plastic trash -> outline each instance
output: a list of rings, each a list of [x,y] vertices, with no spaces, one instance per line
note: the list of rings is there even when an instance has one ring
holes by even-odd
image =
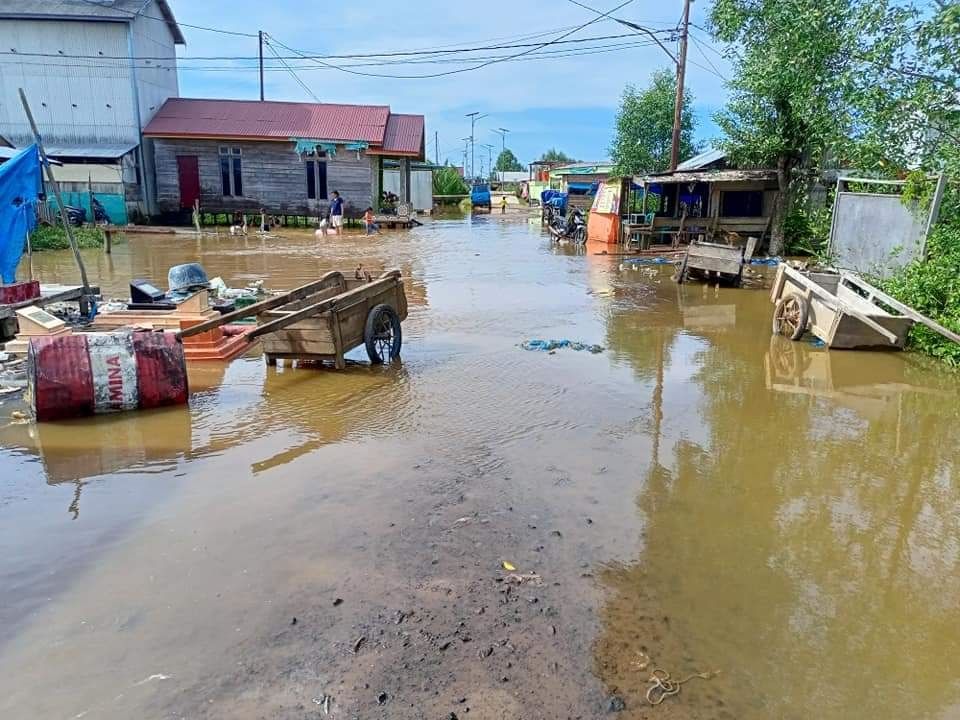
[[[520,344],[522,348],[529,351],[536,351],[549,352],[564,348],[568,348],[577,351],[587,351],[593,354],[597,354],[603,352],[605,348],[599,345],[580,342],[567,339],[555,340],[529,339]]]

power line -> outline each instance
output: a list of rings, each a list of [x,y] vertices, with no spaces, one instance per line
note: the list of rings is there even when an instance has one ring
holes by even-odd
[[[278,59],[290,60],[309,59],[327,60],[338,59],[360,59],[371,58],[455,54],[489,50],[543,47],[544,43],[522,43],[514,44],[479,46],[442,50],[403,51],[390,51],[378,53],[345,54],[341,55],[327,55],[291,49],[296,55],[278,56]],[[12,51],[0,51],[0,56],[41,57],[102,60],[165,61],[171,60],[171,56],[89,55],[54,53],[26,52]],[[177,61],[230,61],[259,60],[257,55],[235,55],[233,56],[178,56]],[[558,41],[550,44],[554,45],[583,43],[606,40],[633,38],[634,34],[622,33],[617,35],[607,35]],[[277,40],[277,45],[285,46]]]
[[[168,18],[151,16],[141,12],[134,11],[108,6],[101,2],[94,0],[82,0],[88,4],[102,8],[108,8],[115,11],[127,14],[130,18],[141,17],[147,19],[154,20],[166,23],[170,23],[172,18],[175,25],[183,27],[234,36],[253,37],[257,37],[257,33],[248,33],[236,31],[225,30],[218,28],[191,24],[177,21],[172,15]]]
[[[279,55],[268,40],[269,36],[264,32],[264,43],[270,51],[276,55],[280,61],[287,69],[292,76],[315,102],[320,103],[321,101],[297,74],[286,62],[286,61],[279,58]]]
[[[726,81],[727,79],[720,71],[701,48],[701,41],[694,35],[690,34],[690,38],[694,41],[693,44],[705,61],[713,69],[704,68],[711,72],[721,79]],[[696,65],[699,67],[704,67],[692,61],[689,62]]]
[[[614,52],[636,48],[651,47],[655,44],[646,40],[637,42],[619,43],[553,50],[546,50],[511,59],[507,56],[500,55],[476,56],[465,58],[420,58],[412,60],[385,60],[340,64],[341,68],[403,65],[434,64],[445,64],[449,65],[476,62],[482,60],[499,60],[511,62],[559,59]],[[131,67],[118,61],[98,62],[82,59],[77,62],[37,62],[23,61],[14,56],[0,58],[0,65],[74,68],[79,69],[109,69],[124,71]],[[176,66],[179,72],[258,71],[258,65],[208,65]],[[287,63],[281,66],[265,66],[265,72],[288,72],[291,67],[297,71],[330,70],[335,68],[314,64],[293,64]],[[172,71],[174,64],[134,64],[135,69]],[[287,56],[275,56],[272,60],[283,62]],[[256,63],[256,58],[249,58],[242,61]]]
[[[667,49],[654,34],[654,32],[638,24],[617,18],[610,17],[610,13],[614,12],[613,10],[608,13],[602,13],[598,10],[582,3],[577,0],[567,0],[573,4],[598,14],[602,17],[607,17],[633,30],[638,34],[642,32],[648,35],[655,40],[660,47],[676,65],[678,63],[677,59]]]
[[[619,5],[600,16],[578,26],[554,39],[543,43],[533,48],[502,58],[494,60],[489,60],[468,68],[462,68],[423,75],[396,75],[367,73],[341,67],[312,58],[306,58],[335,69],[351,74],[363,76],[396,79],[425,79],[446,76],[477,70],[499,62],[510,60],[527,55],[539,49],[555,44],[560,41],[586,27],[595,23],[632,2],[632,0],[626,0]],[[286,45],[278,42],[280,46],[292,52],[297,52]]]

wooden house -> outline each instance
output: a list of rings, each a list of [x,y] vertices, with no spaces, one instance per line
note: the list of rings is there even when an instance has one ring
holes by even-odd
[[[327,211],[334,191],[340,192],[348,216],[359,216],[369,205],[377,209],[383,188],[383,159],[397,160],[401,202],[411,202],[411,162],[424,160],[424,116],[395,114],[386,106],[175,98],[166,103],[143,132],[152,142],[155,162],[158,203],[162,212],[170,214],[188,213],[197,199],[203,212],[236,212],[257,213],[262,207],[268,214],[318,217]]]
[[[684,239],[698,237],[719,241],[733,233],[742,237],[756,236],[760,241],[768,236],[778,189],[775,169],[739,169],[731,165],[722,151],[711,149],[680,164],[675,172],[653,174],[633,180],[648,195],[649,203],[631,202],[631,214],[640,214],[648,208],[657,208],[653,228],[666,234],[679,235]]]

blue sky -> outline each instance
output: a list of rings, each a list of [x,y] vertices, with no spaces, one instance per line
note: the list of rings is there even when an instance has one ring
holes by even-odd
[[[478,143],[492,144],[498,153],[502,141],[491,129],[508,128],[507,144],[525,164],[552,146],[580,159],[595,160],[607,157],[618,102],[626,81],[643,86],[652,70],[672,64],[664,52],[653,44],[613,51],[494,64],[474,71],[428,79],[401,79],[362,77],[302,60],[297,74],[316,97],[325,102],[389,104],[394,112],[422,113],[426,116],[430,159],[435,156],[434,133],[439,133],[440,162],[462,163],[464,139],[471,131],[465,113],[473,111],[490,114],[477,122],[477,170],[488,154]],[[254,33],[261,28],[285,45],[308,53],[335,55],[448,48],[459,46],[542,42],[596,17],[594,13],[563,0],[520,4],[494,0],[478,5],[422,0],[405,3],[370,0],[360,3],[332,5],[301,1],[203,0],[170,0],[176,16],[183,23]],[[181,95],[191,97],[258,98],[258,83],[255,62],[180,61]],[[716,71],[728,76],[729,68],[719,55],[705,46],[706,34],[695,27],[692,32],[704,40],[690,44],[690,64],[687,83],[695,95],[699,140],[706,142],[717,133],[710,116],[723,104],[727,93]],[[183,26],[188,45],[179,51],[182,56],[256,56],[257,38],[224,35]],[[682,1],[634,0],[615,13],[618,17],[653,28],[675,26],[682,11]],[[266,74],[266,99],[311,101],[310,94],[280,67]],[[593,46],[648,42],[618,23],[603,19],[564,39],[630,35],[626,38],[594,41]],[[465,66],[423,63],[366,67],[363,72],[421,75]],[[703,27],[710,4],[705,0],[693,3],[692,21]],[[620,3],[615,0],[585,3],[606,11]],[[228,65],[243,66],[231,71],[201,69]],[[336,60],[339,65],[356,64],[359,60]],[[536,38],[522,37],[554,31]],[[664,42],[675,53],[675,43]]]

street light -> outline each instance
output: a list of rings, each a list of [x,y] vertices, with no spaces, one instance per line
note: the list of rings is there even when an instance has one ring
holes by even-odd
[[[492,132],[501,136],[502,144],[501,152],[505,151],[505,135],[511,131],[505,128],[501,127],[500,128],[492,130]]]
[[[494,146],[487,144],[481,144],[481,147],[485,147],[488,151],[488,175],[487,179],[489,180],[493,173],[492,153]]]
[[[475,168],[475,152],[474,147],[475,125],[476,121],[488,116],[488,114],[480,114],[478,110],[470,113],[465,114],[465,117],[469,117],[471,120],[471,126],[470,141],[471,151],[470,174],[473,175]]]

